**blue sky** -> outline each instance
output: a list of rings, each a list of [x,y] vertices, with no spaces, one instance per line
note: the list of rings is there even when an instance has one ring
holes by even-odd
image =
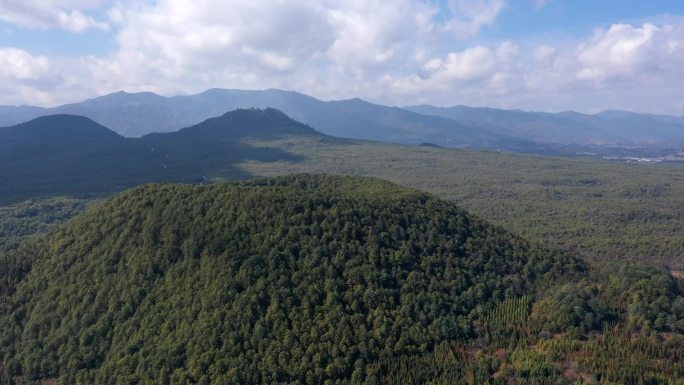
[[[598,27],[607,27],[614,23],[627,22],[634,22],[638,23],[649,20],[662,15],[684,15],[684,1],[672,0],[547,0],[543,7],[534,1],[517,1],[509,2],[508,8],[500,14],[496,24],[485,32],[493,38],[506,39],[533,38],[540,34],[569,34],[581,36]]]
[[[213,87],[258,89],[267,88],[292,89],[325,99],[360,97],[373,101],[397,105],[428,103],[439,105],[460,104],[549,111],[570,110],[593,112],[609,108],[684,115],[684,39],[684,1],[548,0],[394,0],[288,0],[150,0],[146,2],[127,0],[2,0],[0,8],[0,104],[56,105],[116,91],[152,91],[167,95],[194,93]]]

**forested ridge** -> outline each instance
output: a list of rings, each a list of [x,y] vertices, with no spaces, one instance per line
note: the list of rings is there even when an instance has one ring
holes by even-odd
[[[303,384],[391,384],[456,383],[479,384],[568,383],[681,384],[684,377],[684,301],[682,284],[665,271],[633,264],[594,272],[577,258],[532,244],[428,194],[369,178],[298,175],[278,178],[207,186],[162,184],[146,185],[118,194],[65,224],[22,245],[16,259],[31,266],[27,276],[8,282],[0,322],[0,383],[28,383],[56,379],[63,384],[169,384],[280,383]]]

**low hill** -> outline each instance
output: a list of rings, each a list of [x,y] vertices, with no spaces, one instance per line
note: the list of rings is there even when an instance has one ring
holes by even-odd
[[[59,378],[60,383],[242,383],[373,383],[378,380],[380,361],[429,352],[441,341],[466,341],[477,337],[477,320],[503,300],[533,295],[545,286],[582,273],[580,261],[532,246],[526,242],[465,213],[453,205],[420,192],[373,179],[300,175],[282,178],[204,187],[184,185],[148,185],[121,193],[22,248],[23,257],[34,262],[31,272],[17,283],[6,314],[0,316],[0,378],[39,380]]]
[[[191,182],[202,182],[208,174],[232,178],[245,177],[231,165],[247,160],[295,160],[278,149],[254,148],[241,142],[245,138],[275,139],[289,135],[320,135],[311,128],[291,119],[279,111],[271,109],[261,110],[252,109],[233,111],[174,133],[149,135],[138,139],[124,138],[87,118],[69,115],[56,115],[41,117],[29,122],[6,128],[0,128],[0,187],[0,203],[7,204],[31,198],[64,195],[91,197],[114,192],[143,183],[168,181]]]
[[[60,195],[76,195],[83,191],[85,197],[115,189],[121,189],[144,181],[136,169],[148,171],[146,177],[154,180],[158,177],[149,166],[152,160],[141,147],[87,118],[68,115],[54,115],[37,118],[29,122],[10,127],[0,128],[0,196],[0,202],[8,203],[29,198]]]
[[[684,284],[660,271],[632,265],[607,271],[604,279],[595,280],[578,259],[536,246],[428,194],[369,178],[297,175],[210,186],[146,185],[118,194],[44,235],[30,240],[18,252],[16,261],[31,268],[11,282],[0,309],[0,383],[195,384],[405,384],[446,383],[535,384],[617,383],[624,384],[680,384],[683,379]]]
[[[99,143],[112,143],[121,142],[125,139],[112,131],[88,118],[77,116],[58,114],[59,115],[43,116],[12,127],[0,128],[0,141],[3,147],[27,144],[60,145],[71,144],[75,145],[80,143],[88,145]]]

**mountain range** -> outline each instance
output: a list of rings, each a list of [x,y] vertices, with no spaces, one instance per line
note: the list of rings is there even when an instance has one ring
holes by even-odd
[[[76,103],[50,108],[27,106],[0,106],[0,126],[14,125],[42,115],[69,114],[85,116],[127,137],[139,137],[154,132],[171,132],[239,108],[275,108],[325,134],[339,137],[407,144],[431,143],[449,147],[474,147],[523,152],[542,152],[556,146],[575,145],[628,145],[670,146],[684,143],[684,117],[633,113],[621,111],[607,111],[593,115],[571,112],[549,113],[457,106],[448,108],[425,105],[400,108],[371,103],[360,99],[323,101],[301,93],[274,89],[262,90],[211,89],[195,95],[167,97],[148,92],[140,93],[119,92]]]

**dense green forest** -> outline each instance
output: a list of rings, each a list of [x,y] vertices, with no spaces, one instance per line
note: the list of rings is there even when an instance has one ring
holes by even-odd
[[[619,164],[600,161],[512,154],[425,146],[405,146],[341,139],[325,136],[273,109],[262,110],[236,110],[174,133],[154,134],[138,139],[126,139],[85,118],[70,116],[52,116],[0,131],[0,204],[12,204],[31,198],[67,195],[83,198],[102,197],[145,182],[176,182],[203,183],[305,172],[375,176],[409,187],[431,192],[519,235],[581,256],[592,262],[637,261],[684,271],[684,181],[684,168],[680,165],[643,165]]]
[[[0,384],[14,384],[57,380],[63,384],[231,384],[283,383],[298,384],[572,384],[577,383],[630,384],[684,384],[684,284],[663,270],[637,264],[606,266],[600,272],[571,255],[532,244],[431,195],[370,178],[296,175],[238,183],[203,186],[162,184],[146,185],[118,194],[43,235],[31,239],[18,250],[16,261],[30,267],[28,274],[8,281],[0,321]]]
[[[24,240],[38,233],[44,232],[53,226],[69,219],[85,210],[90,201],[62,197],[49,199],[37,199],[10,206],[0,206],[0,298],[9,289],[9,283],[22,277],[30,268],[30,261],[18,261],[17,251]]]
[[[30,236],[36,233],[44,231],[54,224],[62,222],[85,210],[90,201],[63,197],[48,199],[37,199],[10,206],[0,206],[0,252],[16,249],[21,241]]]
[[[554,247],[580,255],[597,264],[620,261],[638,261],[684,272],[684,167],[677,165],[616,164],[603,161],[511,154],[460,149],[447,149],[430,146],[413,147],[370,142],[332,140],[328,138],[292,137],[276,140],[245,140],[254,147],[278,148],[300,159],[273,162],[249,161],[242,163],[242,169],[248,174],[256,176],[274,176],[297,172],[328,173],[379,177],[406,186],[429,192],[455,203],[466,210],[528,239],[543,242]]]

